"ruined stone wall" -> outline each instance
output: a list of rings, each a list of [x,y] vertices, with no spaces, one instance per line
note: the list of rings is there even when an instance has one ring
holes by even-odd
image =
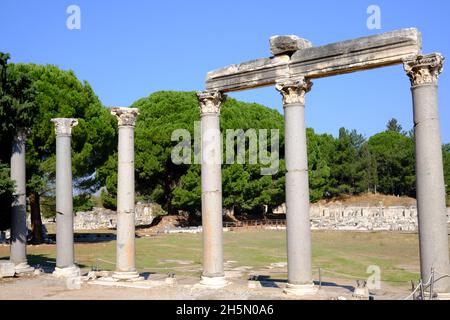
[[[90,230],[110,228],[115,228],[117,223],[117,215],[115,211],[98,207],[94,207],[92,211],[84,212],[77,212],[74,218],[74,230]],[[135,222],[136,226],[145,225],[150,225],[155,217],[156,215],[156,211],[160,209],[157,205],[151,204],[147,204],[137,203],[135,209]]]
[[[311,229],[336,230],[350,230],[373,231],[381,230],[394,231],[418,231],[417,209],[416,206],[384,206],[348,205],[337,205],[339,204],[327,205],[314,204],[310,206]],[[283,204],[273,212],[275,213],[285,213],[285,206]],[[450,208],[447,208],[447,213],[448,223],[450,223]]]

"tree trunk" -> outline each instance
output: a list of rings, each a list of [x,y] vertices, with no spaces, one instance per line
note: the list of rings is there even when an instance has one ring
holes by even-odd
[[[41,217],[40,204],[40,195],[36,192],[31,192],[29,197],[30,205],[30,213],[31,221],[32,237],[31,242],[34,244],[38,244],[43,243],[43,230]]]

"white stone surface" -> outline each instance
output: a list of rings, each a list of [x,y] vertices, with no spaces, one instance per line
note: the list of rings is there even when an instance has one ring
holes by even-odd
[[[15,267],[14,263],[11,262],[6,260],[0,260],[0,278],[7,277],[13,277],[15,274]]]
[[[228,285],[229,283],[230,282],[226,281],[225,277],[209,277],[203,276],[202,275],[201,280],[199,283],[200,287],[202,287],[212,289],[219,289],[224,287]]]
[[[56,267],[54,273],[53,271],[53,275],[57,278],[70,278],[79,277],[81,276],[81,272],[79,268],[75,265],[74,265],[70,267],[62,268]]]
[[[294,295],[298,296],[311,295],[317,294],[318,290],[318,288],[312,284],[297,285],[291,284],[288,283],[285,288],[283,292],[289,295]]]

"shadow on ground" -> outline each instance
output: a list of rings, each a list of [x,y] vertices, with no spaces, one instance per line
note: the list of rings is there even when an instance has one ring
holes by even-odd
[[[285,279],[281,279],[271,278],[271,276],[261,275],[257,275],[259,276],[254,276],[249,278],[249,280],[258,281],[259,281],[262,287],[267,288],[280,288],[279,283],[287,284],[287,280]],[[349,285],[340,285],[333,282],[323,282],[323,280],[320,284],[319,281],[314,281],[315,286],[327,287],[331,287],[342,288],[351,291],[355,290],[354,289],[354,287]]]
[[[113,233],[100,233],[91,232],[87,233],[74,233],[74,242],[79,243],[98,243],[114,241],[116,240],[116,235]],[[56,241],[56,235],[54,234],[49,234],[48,236],[52,241]],[[137,239],[140,236],[136,236]]]
[[[27,256],[28,258],[28,263],[32,266],[36,268],[41,268],[43,269],[45,273],[52,273],[55,269],[56,265],[56,261],[54,258],[50,258],[47,256],[39,254],[31,254]],[[77,263],[77,266],[81,268],[85,268],[86,266],[82,264]]]

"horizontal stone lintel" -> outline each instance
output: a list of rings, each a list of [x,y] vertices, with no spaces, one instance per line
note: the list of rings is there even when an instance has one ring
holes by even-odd
[[[282,55],[269,58],[263,58],[250,61],[239,64],[234,64],[224,68],[212,71],[207,74],[206,90],[217,90],[225,92],[230,91],[236,91],[273,84],[276,80],[289,74],[289,64],[290,57],[286,55]]]
[[[312,79],[370,69],[402,63],[403,59],[421,53],[421,34],[417,29],[409,28],[361,38],[339,42],[327,45],[299,50],[290,57],[286,55],[260,59],[233,65],[228,67],[209,72],[206,81],[206,90],[216,90],[226,92],[243,90],[258,87],[273,85],[278,80],[289,77],[304,76]]]

